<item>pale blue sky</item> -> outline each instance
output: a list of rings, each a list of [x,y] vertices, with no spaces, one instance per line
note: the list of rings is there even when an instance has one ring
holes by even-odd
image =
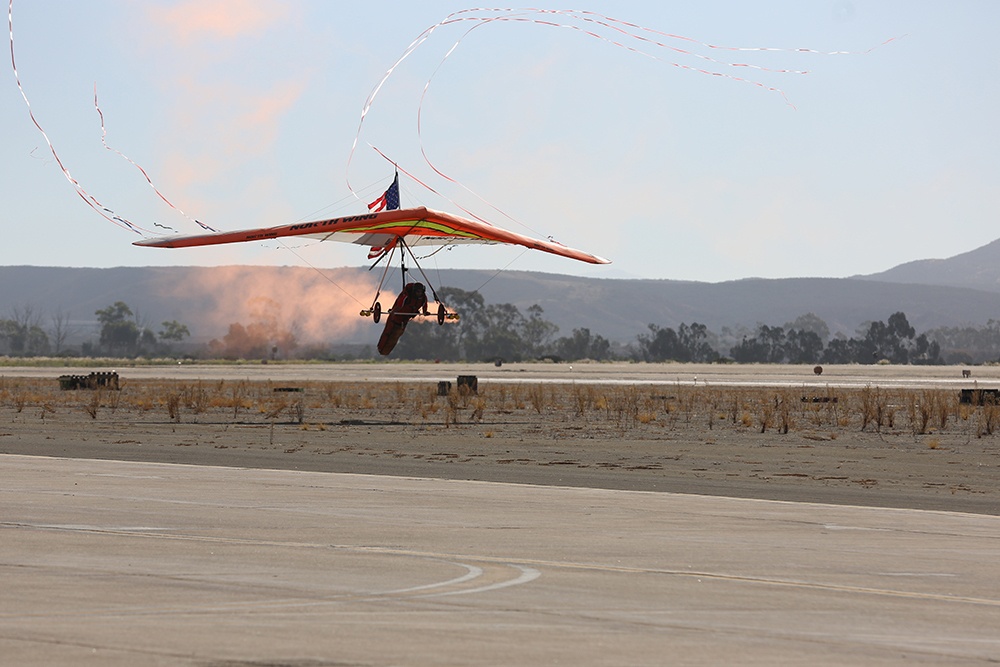
[[[374,101],[348,175],[362,202],[347,189],[347,163],[365,99],[415,36],[466,4],[458,2],[356,2],[240,0],[130,1],[14,0],[14,34],[18,73],[35,113],[68,168],[88,192],[119,214],[153,230],[155,222],[191,234],[198,228],[159,199],[134,166],[104,148],[92,94],[96,83],[110,143],[145,168],[159,189],[183,211],[219,229],[258,227],[360,212],[391,181],[391,167],[367,145],[376,145],[446,197],[442,199],[402,175],[403,205],[424,205],[460,214],[459,204],[503,227],[556,240],[613,259],[611,267],[592,267],[541,253],[494,247],[454,249],[427,260],[432,267],[509,268],[594,276],[720,281],[748,277],[843,276],[880,271],[908,260],[955,255],[1000,238],[996,224],[1000,201],[1000,62],[994,42],[1000,4],[989,0],[945,3],[909,0],[827,0],[579,3],[575,7],[720,45],[863,52],[893,37],[902,38],[864,54],[827,55],[787,52],[727,52],[670,42],[714,58],[811,72],[806,76],[724,67],[661,49],[648,50],[663,61],[643,57],[572,30],[500,21],[473,30],[435,73],[446,53],[470,25],[443,26],[394,72]],[[84,204],[59,170],[28,114],[8,63],[0,91],[2,264],[93,266],[200,264],[364,265],[366,250],[343,244],[263,244],[179,250],[133,248],[139,236],[108,223]],[[781,88],[794,108],[761,87],[673,67],[673,63],[722,71]],[[432,171],[421,155],[419,138],[433,164],[512,217],[512,221]],[[422,111],[420,136],[416,124],[421,91],[433,76]]]

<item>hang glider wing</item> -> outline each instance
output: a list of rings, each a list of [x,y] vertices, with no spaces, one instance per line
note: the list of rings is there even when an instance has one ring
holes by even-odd
[[[610,260],[562,245],[557,242],[532,238],[484,223],[425,208],[417,207],[267,228],[186,236],[170,236],[133,242],[136,246],[179,248],[266,240],[287,237],[301,237],[354,243],[376,249],[386,246],[401,237],[409,246],[426,245],[443,245],[457,243],[500,244],[515,244],[593,264],[608,264]]]

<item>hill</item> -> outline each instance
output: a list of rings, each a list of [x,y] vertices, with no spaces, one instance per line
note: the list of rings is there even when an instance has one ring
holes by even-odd
[[[478,287],[488,303],[514,303],[523,313],[534,303],[544,308],[544,317],[558,325],[562,336],[584,327],[613,341],[631,342],[652,323],[665,327],[698,321],[717,333],[724,327],[753,329],[757,324],[782,325],[810,311],[825,320],[832,331],[852,335],[860,325],[902,310],[918,331],[946,325],[979,324],[1000,316],[1000,288],[994,291],[946,285],[909,284],[899,281],[845,278],[750,279],[718,283],[654,280],[593,279],[542,273],[507,271],[495,277],[491,271],[443,270],[433,277],[441,284],[471,291]],[[317,271],[309,268],[236,266],[220,267],[123,267],[106,269],[50,267],[0,266],[0,317],[9,317],[14,308],[30,307],[46,328],[55,313],[68,314],[78,338],[93,337],[97,329],[95,312],[121,300],[129,305],[143,324],[157,330],[163,321],[176,320],[187,325],[195,342],[223,336],[232,322],[246,323],[260,317],[275,317],[294,329],[300,340],[371,343],[374,325],[357,314],[371,303],[376,278],[363,267]],[[392,299],[382,296],[384,307]]]
[[[1000,292],[1000,239],[973,250],[945,259],[927,259],[908,262],[879,273],[863,276],[865,280],[899,283],[945,285]]]

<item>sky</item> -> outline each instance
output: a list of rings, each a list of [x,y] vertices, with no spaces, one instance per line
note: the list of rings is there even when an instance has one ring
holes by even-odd
[[[347,2],[316,0],[13,0],[13,39],[17,73],[33,111],[64,165],[85,192],[118,215],[151,232],[197,233],[196,219],[218,230],[264,227],[365,212],[392,180],[393,168],[372,146],[400,165],[403,206],[421,205],[463,215],[463,209],[519,233],[554,240],[612,259],[610,266],[594,266],[519,248],[462,246],[425,259],[425,267],[527,270],[595,277],[722,281],[756,277],[840,277],[877,272],[910,260],[950,257],[996,240],[1000,193],[1000,65],[993,32],[1000,23],[1000,3],[989,0],[944,3],[924,0],[620,1],[572,5],[593,14],[492,13],[508,19],[441,25],[404,60],[398,60],[421,33],[467,5],[461,2]],[[0,88],[0,228],[0,265],[76,266],[267,265],[334,267],[365,265],[367,250],[349,244],[291,241],[171,250],[133,247],[142,236],[98,216],[67,180],[34,123],[7,61]],[[631,33],[668,45],[660,47],[620,32],[603,16],[632,23]],[[541,1],[538,9],[566,9]]]

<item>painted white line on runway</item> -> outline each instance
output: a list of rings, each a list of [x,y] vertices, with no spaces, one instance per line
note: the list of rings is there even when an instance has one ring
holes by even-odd
[[[470,561],[521,568],[522,575],[515,579],[479,588],[413,597],[426,597],[481,592],[529,582],[540,576],[540,572],[531,566],[570,569],[660,575],[745,583],[755,585],[796,588],[835,592],[969,604],[1000,608],[1000,599],[995,599],[828,583],[741,575],[719,572],[635,567],[596,563],[588,563],[522,558],[484,558],[469,554],[452,554],[385,547],[357,545],[340,545],[206,536],[177,533],[168,534],[152,532],[53,526],[49,525],[3,522],[0,526],[49,530],[65,530],[133,536],[137,537],[215,543],[300,548],[330,549],[356,553],[360,552],[434,559],[447,562]],[[372,593],[352,597],[370,597]]]
[[[440,561],[450,564],[466,568],[468,570],[466,574],[450,580],[407,588],[375,593],[375,595],[395,595],[461,584],[474,579],[481,577],[484,572],[482,568],[463,563],[459,563],[451,561]]]
[[[536,569],[519,565],[512,565],[521,571],[521,575],[515,579],[496,583],[478,588],[434,593],[417,596],[423,598],[438,597],[469,594],[485,592],[525,584],[530,582],[541,576],[541,573]]]

